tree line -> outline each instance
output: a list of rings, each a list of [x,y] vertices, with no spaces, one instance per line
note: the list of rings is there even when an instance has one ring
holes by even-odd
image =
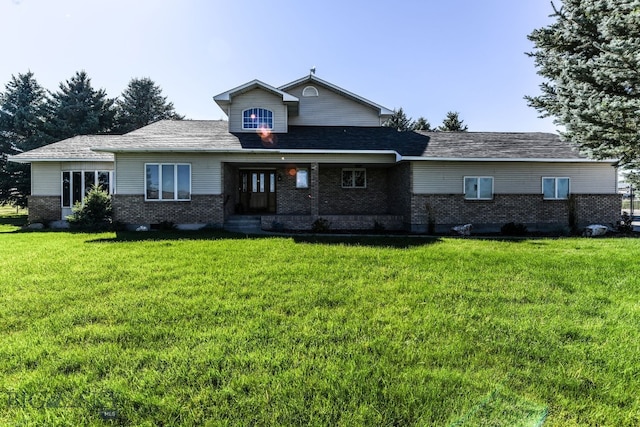
[[[175,110],[174,105],[163,96],[161,88],[149,78],[132,78],[119,98],[109,98],[104,89],[94,89],[91,80],[85,71],[78,71],[70,79],[60,83],[57,91],[53,92],[45,89],[37,81],[33,72],[13,75],[0,94],[0,205],[27,206],[27,196],[30,191],[30,168],[28,164],[20,164],[7,161],[7,157],[74,136],[92,134],[123,134],[162,119],[184,119]]]
[[[401,107],[397,110],[395,110],[391,118],[384,123],[383,126],[395,128],[399,131],[408,131],[412,130],[427,131],[460,132],[464,132],[468,130],[468,126],[459,117],[459,112],[449,111],[440,126],[433,128],[428,120],[421,116],[417,120],[413,121],[409,116],[408,118]]]

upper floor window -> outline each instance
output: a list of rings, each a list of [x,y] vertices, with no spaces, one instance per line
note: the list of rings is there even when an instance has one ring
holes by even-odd
[[[303,89],[302,94],[302,96],[305,97],[318,97],[319,95],[317,88],[313,86],[307,86]]]
[[[567,199],[569,195],[569,178],[565,177],[542,177],[542,190],[544,199]]]
[[[273,129],[273,112],[269,110],[261,108],[251,108],[243,111],[243,129],[261,129],[259,128]]]
[[[493,197],[493,177],[464,177],[464,189],[465,199],[480,200],[491,200]]]

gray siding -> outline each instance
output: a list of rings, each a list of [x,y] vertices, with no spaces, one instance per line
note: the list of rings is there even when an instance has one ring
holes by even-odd
[[[201,154],[163,153],[129,153],[116,155],[116,194],[125,195],[137,195],[144,194],[144,187],[145,163],[190,163],[192,176],[192,194],[221,194],[221,165],[220,160],[211,155]]]
[[[33,162],[31,165],[31,196],[61,196],[61,169],[60,162]]]
[[[570,191],[574,194],[607,194],[616,193],[616,169],[609,164],[599,163],[538,163],[516,162],[413,162],[413,193],[418,194],[461,194],[463,190],[463,176],[492,176],[494,180],[494,194],[540,194],[542,190],[542,177],[570,177]]]
[[[229,128],[230,132],[255,132],[255,130],[242,130],[242,113],[245,109],[252,108],[263,108],[272,111],[274,123],[273,132],[287,132],[287,108],[283,103],[281,97],[260,89],[255,89],[234,97],[229,108]]]
[[[290,94],[299,98],[299,115],[289,118],[289,125],[362,126],[380,126],[380,120],[378,111],[334,92],[321,86],[310,84],[307,82],[288,91]],[[312,85],[318,90],[319,97],[303,97],[302,94],[304,87]]]

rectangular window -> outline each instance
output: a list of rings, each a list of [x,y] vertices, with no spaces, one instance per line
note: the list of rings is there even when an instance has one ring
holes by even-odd
[[[307,188],[309,187],[308,176],[308,170],[306,169],[297,169],[296,172],[296,188]]]
[[[146,200],[190,200],[191,182],[190,164],[145,164],[145,195]]]
[[[83,203],[85,196],[94,185],[98,185],[106,192],[111,193],[111,189],[112,171],[92,171],[62,171],[62,207],[66,208],[70,208],[77,202]]]
[[[569,195],[570,189],[570,181],[568,177],[542,177],[542,191],[544,199],[567,199]]]
[[[366,169],[362,168],[356,168],[354,169],[342,169],[342,188],[366,188]]]
[[[493,177],[464,177],[464,191],[465,199],[476,200],[491,200],[493,197]]]

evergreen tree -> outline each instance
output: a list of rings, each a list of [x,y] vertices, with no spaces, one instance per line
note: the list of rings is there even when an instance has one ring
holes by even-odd
[[[534,30],[529,36],[536,50],[528,55],[534,58],[538,72],[545,80],[540,87],[543,94],[533,97],[526,97],[530,106],[538,110],[543,117],[554,117],[557,124],[565,126],[564,137],[575,142],[586,153],[598,158],[620,158],[622,164],[638,167],[640,160],[640,38],[640,0],[565,0],[560,10],[552,3],[555,21],[547,27]]]
[[[447,114],[442,124],[438,129],[439,131],[456,132],[464,132],[468,130],[468,126],[463,123],[463,120],[459,120],[459,113],[451,111],[447,113]]]
[[[179,115],[175,112],[173,103],[167,102],[167,98],[162,95],[162,89],[149,78],[142,78],[138,79],[134,78],[129,83],[127,87],[122,94],[122,98],[117,101],[116,128],[118,132],[125,133],[139,128],[162,119],[173,119],[180,120],[184,117]]]
[[[430,131],[432,131],[431,125],[428,120],[427,121],[424,117],[420,117],[413,123],[412,128],[413,130]]]
[[[109,99],[103,89],[95,90],[91,85],[91,80],[85,71],[79,71],[71,79],[60,83],[58,92],[52,93],[49,108],[50,119],[48,129],[49,133],[58,140],[64,139],[78,135],[109,133],[113,128],[115,112],[114,99]]]
[[[394,128],[399,131],[407,131],[413,129],[413,124],[412,119],[407,117],[402,108],[400,108],[396,111],[395,111],[391,118],[384,123],[383,126],[388,127]]]
[[[5,92],[0,95],[0,205],[9,204],[23,207],[27,206],[27,196],[30,192],[30,169],[28,164],[20,164],[7,161],[7,156],[16,154],[39,147],[53,141],[44,131],[46,111],[45,107],[47,99],[46,92],[37,82],[33,73],[29,71],[25,74],[20,74],[12,77],[5,87]]]

